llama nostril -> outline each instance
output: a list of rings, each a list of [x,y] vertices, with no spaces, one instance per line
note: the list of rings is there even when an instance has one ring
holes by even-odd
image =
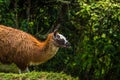
[[[68,48],[72,46],[71,45],[68,41],[66,44],[67,49]]]

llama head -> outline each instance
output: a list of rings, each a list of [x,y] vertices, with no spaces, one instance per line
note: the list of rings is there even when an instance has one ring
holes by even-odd
[[[60,25],[58,25],[55,29],[53,33],[53,40],[55,41],[55,45],[59,47],[69,48],[70,47],[70,43],[69,42],[66,38],[66,37],[61,34],[57,32]]]

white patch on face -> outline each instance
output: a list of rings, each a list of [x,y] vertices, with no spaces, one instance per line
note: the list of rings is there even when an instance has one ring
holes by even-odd
[[[61,40],[62,38],[65,42],[65,44],[68,42],[64,36],[60,34],[56,34],[59,35]]]

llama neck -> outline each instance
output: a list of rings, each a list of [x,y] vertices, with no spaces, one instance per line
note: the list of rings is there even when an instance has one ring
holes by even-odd
[[[33,55],[34,56],[33,59],[33,61],[29,64],[33,65],[37,65],[45,62],[53,57],[57,52],[59,48],[60,47],[55,46],[52,39],[48,37],[48,39],[46,41],[42,42],[40,46],[38,51]],[[41,47],[41,45],[42,45],[42,46]]]
[[[55,55],[59,48],[60,47],[55,46],[53,42],[49,41],[47,42],[46,42],[45,46],[43,48],[43,53],[46,57],[47,56],[51,57]]]

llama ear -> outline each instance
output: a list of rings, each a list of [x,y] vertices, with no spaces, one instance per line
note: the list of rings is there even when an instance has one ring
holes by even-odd
[[[59,24],[55,27],[54,32],[54,33],[57,32],[60,26],[60,24]]]
[[[60,24],[58,24],[55,28],[53,32],[54,32],[54,35],[55,37],[60,26]]]

